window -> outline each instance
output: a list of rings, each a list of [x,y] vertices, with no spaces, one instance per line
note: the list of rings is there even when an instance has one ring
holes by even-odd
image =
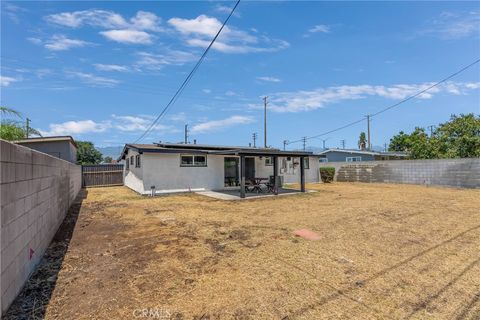
[[[129,170],[129,161],[127,157],[126,162],[126,170]]]
[[[134,163],[134,158],[133,154],[130,158],[130,165],[133,165]]]
[[[362,161],[362,160],[361,156],[356,156],[358,157],[346,157],[346,162],[355,162]]]
[[[136,155],[135,158],[135,166],[136,168],[140,168],[141,164],[140,155]]]
[[[305,169],[309,169],[309,157],[304,157],[304,167]]]
[[[328,158],[320,158],[320,160],[319,158],[320,162],[328,162]]]
[[[203,167],[207,166],[207,160],[205,155],[181,155],[180,166],[186,166],[184,167],[192,166],[199,167]]]
[[[273,166],[273,157],[265,157],[265,166]]]

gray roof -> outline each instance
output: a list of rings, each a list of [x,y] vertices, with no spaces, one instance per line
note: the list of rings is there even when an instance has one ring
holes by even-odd
[[[39,143],[48,142],[67,141],[71,142],[76,148],[77,146],[72,136],[50,136],[48,137],[35,137],[18,140],[14,141],[14,143],[20,144]]]
[[[407,155],[406,153],[400,152],[382,152],[365,150],[349,149],[328,149],[319,153],[319,155],[325,155],[330,152],[336,152],[352,154],[355,153],[359,154],[376,155],[386,155],[402,157],[406,157]]]
[[[126,144],[119,159],[120,160],[125,158],[128,149],[134,149],[140,153],[196,153],[207,154],[230,155],[269,156],[316,156],[312,152],[296,151],[284,151],[274,148],[256,148],[250,147],[228,146],[209,145],[191,144],[158,143],[157,143],[153,144]]]

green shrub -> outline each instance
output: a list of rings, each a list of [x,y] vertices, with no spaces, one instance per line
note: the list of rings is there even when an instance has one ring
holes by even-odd
[[[320,174],[321,180],[325,183],[329,183],[333,181],[335,173],[335,168],[333,167],[321,167],[320,170]]]

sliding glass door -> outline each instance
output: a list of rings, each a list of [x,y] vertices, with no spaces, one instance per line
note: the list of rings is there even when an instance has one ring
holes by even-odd
[[[225,157],[224,160],[224,183],[225,187],[228,187],[239,186],[239,158],[237,157]]]

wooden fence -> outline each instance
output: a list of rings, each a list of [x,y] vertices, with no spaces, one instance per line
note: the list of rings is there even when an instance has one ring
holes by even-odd
[[[82,186],[87,187],[114,186],[123,185],[123,164],[100,164],[98,165],[82,165]]]

